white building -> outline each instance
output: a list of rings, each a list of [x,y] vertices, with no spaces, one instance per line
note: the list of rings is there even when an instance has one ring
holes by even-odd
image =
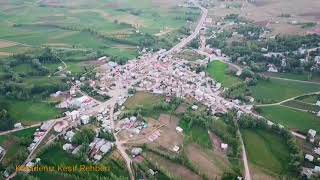
[[[80,117],[81,123],[84,124],[84,125],[89,123],[90,117],[88,115],[84,115]]]
[[[305,157],[305,159],[311,162],[313,162],[314,158],[315,157],[309,154],[306,154]]]

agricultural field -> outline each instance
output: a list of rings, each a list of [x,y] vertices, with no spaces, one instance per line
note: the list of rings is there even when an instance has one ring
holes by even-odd
[[[24,101],[18,100],[13,100],[9,99],[1,98],[2,104],[3,102],[6,108],[7,108],[10,115],[10,116],[14,121],[23,123],[25,125],[30,125],[36,123],[37,123],[51,119],[55,119],[56,117],[61,115],[62,112],[54,107],[55,106],[46,102],[28,100]]]
[[[271,79],[268,81],[258,81],[258,84],[254,86],[251,86],[250,89],[252,92],[252,96],[258,101],[267,101],[268,103],[273,102],[280,102],[280,101],[294,97],[308,93],[320,91],[320,86],[317,84],[312,84],[301,82],[296,82],[277,79]]]
[[[318,131],[320,131],[320,118],[315,115],[308,112],[305,112],[288,108],[289,107],[277,106],[271,106],[267,107],[259,107],[257,110],[261,115],[270,120],[281,124],[290,129],[299,131],[306,134],[309,129],[314,129]]]
[[[316,105],[303,102],[301,101],[294,100],[290,101],[287,102],[283,103],[282,104],[282,105],[287,106],[294,108],[299,109],[306,111],[308,111],[316,113],[320,111],[320,107]]]
[[[190,129],[188,123],[185,121],[181,121],[180,120],[179,125],[183,130],[184,128],[184,134],[188,136],[186,137],[192,139],[190,140],[198,144],[202,147],[204,148],[211,149],[212,147],[211,141],[207,132],[207,130],[199,126],[194,125]]]
[[[309,73],[298,74],[287,72],[289,73],[271,73],[267,72],[262,74],[264,74],[264,75],[272,77],[281,78],[296,80],[303,81],[320,82],[320,76],[315,74],[311,76]]]
[[[320,95],[311,95],[307,96],[303,96],[296,99],[296,100],[301,101],[305,103],[314,104],[319,100],[320,100]]]
[[[144,32],[153,35],[169,29],[176,31],[187,24],[187,20],[196,20],[199,13],[197,9],[178,7],[182,1],[178,0],[165,2],[157,0],[156,1],[144,0],[137,3],[133,0],[107,1],[100,1],[96,0],[92,1],[77,0],[72,2],[39,0],[25,1],[18,0],[16,1],[5,1],[0,3],[0,22],[2,25],[0,28],[0,51],[2,56],[8,55],[13,53],[22,52],[26,49],[44,46],[60,49],[71,49],[101,50],[108,49],[106,53],[112,55],[119,54],[119,51],[125,51],[129,48],[135,50],[140,37]]]
[[[32,141],[33,133],[35,132],[36,128],[30,128],[28,129],[22,130],[17,132],[13,132],[13,133],[1,136],[0,137],[0,144],[6,151],[6,153],[3,160],[2,160],[1,164],[5,166],[9,166],[11,164],[15,166],[14,162],[21,160],[16,156],[20,156],[27,155],[23,152],[27,152],[27,147]]]
[[[185,152],[187,156],[191,162],[201,173],[206,175],[206,177],[213,178],[221,178],[222,174],[226,172],[233,172],[231,168],[231,166],[228,160],[226,155],[222,152],[215,151],[201,148],[199,145],[193,144],[189,144],[184,148],[186,148]]]
[[[189,169],[181,165],[163,157],[155,153],[151,152],[146,152],[145,154],[145,158],[154,165],[162,171],[167,173],[166,174],[170,177],[176,178],[187,177],[191,180],[200,180],[201,178],[200,176],[193,172]]]
[[[269,176],[274,177],[271,179],[276,179],[276,177],[282,177],[286,174],[288,166],[289,158],[289,150],[282,139],[277,135],[272,133],[265,130],[256,130],[246,129],[241,131],[247,153],[248,159],[253,170],[252,174],[254,179],[263,176]],[[253,169],[258,169],[259,173],[258,173]]]
[[[212,61],[212,62],[208,64],[208,68],[207,71],[211,77],[222,84],[222,86],[226,87],[230,87],[238,83],[239,81],[239,79],[229,74],[228,73],[228,65],[222,62],[218,61]]]

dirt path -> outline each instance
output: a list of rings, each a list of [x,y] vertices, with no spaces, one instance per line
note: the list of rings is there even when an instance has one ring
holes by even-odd
[[[8,134],[19,131],[27,129],[41,126],[41,123],[36,123],[38,124],[35,124],[28,126],[22,128],[16,129],[5,131],[0,133],[0,136]]]
[[[247,157],[245,148],[241,133],[240,132],[238,129],[238,135],[239,133],[240,140],[242,151],[242,156],[244,168],[245,172],[244,173],[245,180],[251,180],[251,176],[249,167]]]

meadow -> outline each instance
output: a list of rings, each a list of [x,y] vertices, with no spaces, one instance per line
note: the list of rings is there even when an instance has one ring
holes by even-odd
[[[208,64],[208,68],[207,71],[211,77],[222,84],[222,86],[227,87],[227,88],[232,86],[238,83],[239,81],[239,79],[227,73],[228,67],[228,65],[222,62],[218,61],[212,61],[212,62]]]
[[[258,84],[254,86],[251,86],[250,89],[254,98],[259,101],[264,101],[269,103],[272,102],[280,102],[280,101],[294,97],[308,93],[320,91],[320,86],[317,84],[309,84],[302,82],[296,82],[283,80],[275,79],[271,79],[268,81],[264,81],[262,80],[258,81]]]
[[[308,129],[313,129],[317,131],[320,131],[320,118],[315,116],[315,115],[308,112],[304,112],[288,108],[289,107],[277,106],[270,106],[268,107],[259,107],[257,110],[260,114],[266,118],[271,120],[272,121],[279,123],[292,130],[297,130],[307,134]]]
[[[179,126],[185,131],[183,131],[185,135],[187,135],[188,138],[190,138],[190,140],[200,145],[201,147],[209,149],[212,148],[212,144],[206,129],[202,127],[195,125],[194,125],[191,127],[189,127],[189,124],[185,121],[180,120],[179,122]]]
[[[260,169],[263,172],[269,175],[274,176],[281,176],[286,173],[288,167],[289,157],[289,150],[284,141],[278,136],[272,133],[265,130],[256,130],[246,129],[241,131],[248,157],[249,162]]]
[[[61,111],[57,109],[52,105],[46,102],[38,100],[39,101],[26,100],[24,101],[20,100],[16,100],[1,98],[2,103],[4,103],[10,115],[10,116],[14,121],[23,123],[25,125],[30,125],[36,123],[37,123],[51,119],[55,119],[57,116],[61,115]]]

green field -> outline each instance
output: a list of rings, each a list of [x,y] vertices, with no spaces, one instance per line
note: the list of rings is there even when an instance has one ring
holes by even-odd
[[[134,109],[140,107],[149,108],[153,107],[154,104],[161,102],[162,99],[164,99],[160,96],[155,95],[150,93],[139,91],[135,93],[135,95],[129,98],[128,99],[125,103],[124,105],[129,109]]]
[[[30,128],[28,129],[27,129],[11,133],[6,135],[0,136],[0,144],[6,151],[6,153],[2,162],[1,163],[5,165],[8,165],[13,163],[14,162],[18,152],[26,152],[27,150],[27,146],[20,143],[24,143],[28,145],[32,142],[33,135],[36,129],[37,128]],[[14,166],[17,164],[13,164]]]
[[[305,133],[310,129],[315,129],[316,131],[320,131],[320,118],[315,116],[314,114],[309,113],[291,109],[286,107],[280,106],[271,106],[267,107],[259,107],[258,110],[262,116],[273,121],[281,124],[291,129],[301,131]]]
[[[311,95],[309,96],[305,96],[297,98],[297,100],[307,103],[315,104],[319,99],[320,101],[320,95]]]
[[[49,104],[45,102],[26,100],[28,101],[11,100],[2,98],[1,101],[5,103],[6,107],[7,108],[10,115],[16,122],[20,122],[26,125],[28,125],[43,121],[45,121],[50,119],[54,119],[62,113],[52,105]]]
[[[251,86],[250,88],[252,92],[252,96],[257,100],[259,101],[263,101],[268,103],[273,102],[277,102],[307,93],[320,91],[320,86],[316,84],[312,84],[300,82],[296,82],[283,80],[274,79],[270,79],[270,81],[259,81],[257,85],[255,86]]]
[[[230,87],[238,83],[239,81],[239,79],[231,75],[227,74],[228,65],[222,62],[218,61],[214,61],[210,63],[209,62],[207,71],[211,77],[222,84],[222,86],[226,87]]]
[[[0,52],[4,52],[15,53],[31,47],[48,46],[55,48],[86,49],[104,50],[109,48],[107,54],[114,55],[119,53],[119,49],[126,50],[126,48],[119,47],[118,44],[131,45],[135,45],[139,40],[140,32],[144,33],[155,34],[166,29],[176,30],[187,24],[188,19],[196,20],[200,13],[199,9],[178,7],[178,1],[173,1],[164,3],[160,0],[143,0],[138,3],[133,0],[103,1],[95,0],[91,1],[77,0],[72,2],[64,1],[38,1],[34,0],[28,1],[16,0],[10,1],[2,2],[0,8],[0,41],[5,40],[15,42],[11,46],[0,48]]]
[[[290,79],[294,80],[309,81],[320,82],[320,77],[319,75],[315,75],[311,76],[307,73],[299,74],[291,73],[287,72],[289,73],[267,73],[267,75],[270,75],[272,77],[276,77]]]
[[[290,101],[289,101],[281,104],[283,105],[295,108],[309,111],[318,112],[320,111],[320,107],[315,105],[309,104],[301,101],[294,100]]]
[[[286,174],[288,168],[289,156],[289,150],[284,141],[278,136],[265,130],[256,130],[244,129],[246,130],[241,130],[246,150],[248,156],[249,162],[258,167],[265,173],[272,176],[278,176]]]
[[[179,125],[184,131],[185,134],[194,142],[205,148],[211,148],[212,146],[212,144],[207,131],[206,129],[195,125],[190,128],[187,122],[185,121],[181,121],[180,119]]]

